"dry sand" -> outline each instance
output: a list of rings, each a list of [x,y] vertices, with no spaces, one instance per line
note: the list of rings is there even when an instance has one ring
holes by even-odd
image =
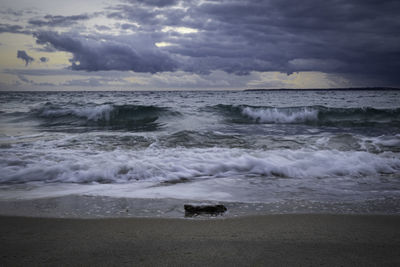
[[[192,266],[400,266],[400,216],[340,215],[269,215],[239,218],[198,220],[190,219],[151,219],[147,218],[117,219],[63,219],[8,217],[0,217],[0,266],[60,266]]]

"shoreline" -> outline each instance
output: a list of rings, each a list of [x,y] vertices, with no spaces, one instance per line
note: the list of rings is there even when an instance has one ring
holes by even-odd
[[[343,215],[321,214],[286,214],[282,215],[263,215],[232,218],[210,219],[132,218],[75,219],[67,218],[41,218],[0,216],[0,258],[3,266],[26,265],[32,266],[55,265],[82,266],[174,266],[178,265],[203,266],[207,265],[214,266],[228,265],[241,266],[274,266],[278,265],[287,266],[399,266],[400,262],[400,215]]]
[[[285,200],[267,203],[262,203],[234,202],[210,200],[206,201],[202,200],[177,199],[169,198],[119,198],[103,196],[77,195],[68,195],[64,196],[30,199],[6,199],[0,200],[0,216],[12,216],[54,218],[81,218],[85,219],[100,218],[185,218],[184,204],[191,204],[199,205],[206,204],[210,205],[223,204],[228,209],[223,215],[217,217],[228,218],[239,218],[249,216],[257,216],[287,214],[332,214],[355,215],[400,215],[400,207],[398,198],[386,198],[386,199],[355,202],[321,202],[309,200]],[[199,216],[199,218],[204,218],[204,216]]]

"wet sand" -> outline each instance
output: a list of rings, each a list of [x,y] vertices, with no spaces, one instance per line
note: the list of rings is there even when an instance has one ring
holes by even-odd
[[[400,266],[400,216],[380,215],[317,215],[271,215],[236,218],[194,219],[123,218],[119,219],[61,219],[18,217],[0,217],[0,261],[2,266],[53,266],[57,265],[76,266],[233,266]]]

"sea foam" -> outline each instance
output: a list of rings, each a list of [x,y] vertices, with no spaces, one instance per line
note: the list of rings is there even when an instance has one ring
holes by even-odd
[[[93,106],[85,107],[78,107],[56,108],[45,108],[41,111],[39,116],[44,117],[59,117],[66,116],[70,115],[78,117],[85,118],[88,120],[98,121],[99,119],[110,120],[110,114],[115,108],[111,105],[106,104],[104,105]]]
[[[293,178],[333,178],[352,179],[362,177],[396,174],[400,172],[400,158],[398,153],[387,152],[376,154],[362,151],[312,150],[301,149],[297,150],[279,150],[259,151],[239,149],[214,148],[200,149],[171,148],[167,149],[153,149],[149,148],[141,151],[118,150],[93,153],[89,151],[67,151],[60,149],[54,149],[45,155],[33,150],[22,154],[10,152],[1,154],[1,165],[2,173],[0,179],[0,184],[8,184],[25,183],[34,181],[66,183],[133,183],[143,181],[162,182],[182,179],[187,180],[193,180],[209,178],[236,177]]]
[[[338,108],[322,106],[305,106],[283,107],[256,106],[240,105],[224,105],[220,104],[215,106],[210,107],[210,110],[215,111],[223,115],[229,120],[237,123],[252,124],[250,123],[273,124],[302,124],[315,125],[338,126],[374,126],[377,124],[385,124],[389,126],[398,126],[400,123],[400,108],[386,109],[377,109],[369,107],[353,108]]]
[[[318,118],[318,110],[309,108],[289,109],[267,108],[261,108],[257,109],[257,108],[246,107],[242,109],[242,114],[249,117],[258,122],[263,123],[297,123],[309,121],[316,121]]]

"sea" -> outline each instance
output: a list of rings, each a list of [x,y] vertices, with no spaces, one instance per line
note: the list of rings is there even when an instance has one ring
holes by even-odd
[[[259,90],[237,91],[128,91],[74,92],[0,92],[0,215],[67,217],[185,217],[183,205],[187,203],[204,204],[222,203],[229,209],[223,216],[236,216],[261,214],[311,213],[360,214],[400,214],[400,90]]]

